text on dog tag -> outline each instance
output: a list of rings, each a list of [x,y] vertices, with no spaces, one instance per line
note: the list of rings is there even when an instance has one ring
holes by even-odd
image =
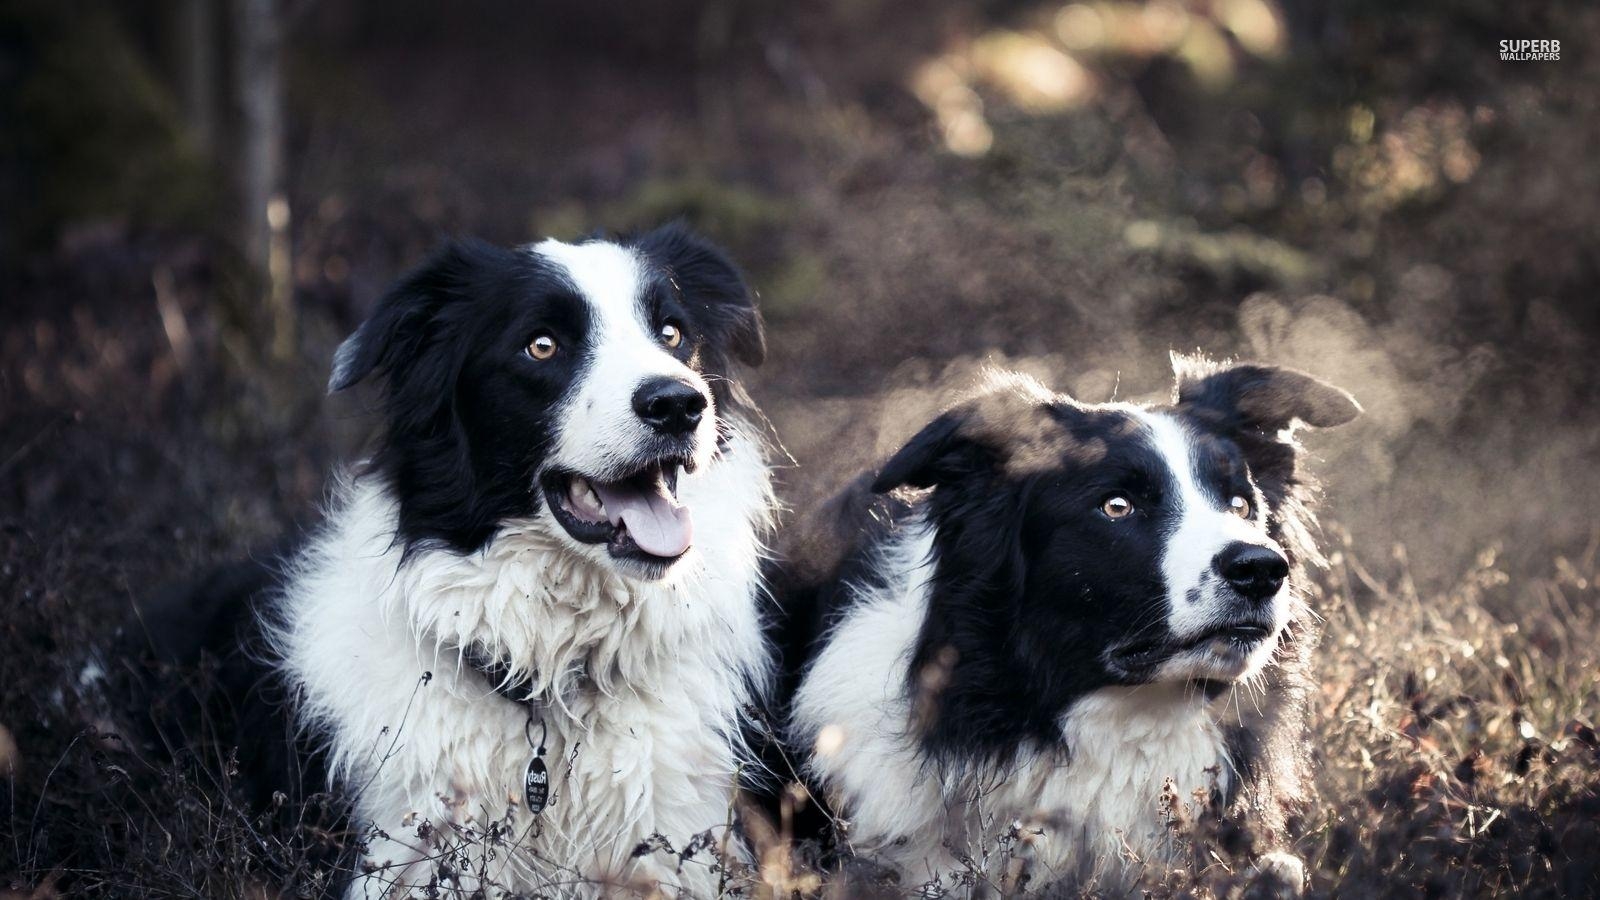
[[[549,774],[546,764],[540,756],[536,755],[530,759],[525,774],[524,792],[527,809],[533,815],[539,815],[547,804],[549,793]]]

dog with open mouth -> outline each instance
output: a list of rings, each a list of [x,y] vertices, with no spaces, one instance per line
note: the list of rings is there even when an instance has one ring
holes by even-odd
[[[728,814],[743,760],[742,715],[769,676],[770,659],[761,629],[759,568],[774,509],[759,417],[736,378],[736,366],[760,364],[766,349],[752,290],[721,250],[679,225],[632,237],[504,248],[473,241],[453,241],[401,281],[336,353],[329,389],[340,392],[370,378],[381,384],[381,434],[371,459],[341,481],[323,523],[302,546],[228,588],[249,594],[249,614],[233,643],[263,647],[256,659],[231,658],[228,667],[264,663],[338,786],[349,795],[364,851],[346,892],[349,897],[474,894],[714,896],[739,848]],[[212,627],[195,612],[166,618],[190,630]],[[234,608],[212,597],[174,609]],[[240,763],[279,755],[246,745]]]
[[[1022,376],[1003,373],[920,431],[873,476],[861,479],[794,535],[790,581],[778,591],[788,613],[787,710],[790,751],[815,797],[832,809],[839,843],[863,858],[887,864],[924,895],[1002,893],[1048,885],[1115,893],[1129,888],[1150,864],[1159,873],[1175,858],[1179,824],[1202,812],[1245,815],[1267,851],[1282,841],[1308,792],[1306,745],[1307,663],[1317,635],[1302,566],[1318,560],[1295,428],[1341,425],[1360,411],[1350,394],[1289,369],[1178,358],[1174,400],[1166,405],[1082,404]],[[1260,861],[1271,876],[1297,889],[1302,869],[1293,857],[1273,852]]]

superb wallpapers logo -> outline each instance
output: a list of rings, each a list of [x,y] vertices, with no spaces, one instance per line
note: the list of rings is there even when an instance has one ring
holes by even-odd
[[[1504,61],[1556,61],[1560,59],[1560,40],[1500,40],[1499,44],[1500,58]]]

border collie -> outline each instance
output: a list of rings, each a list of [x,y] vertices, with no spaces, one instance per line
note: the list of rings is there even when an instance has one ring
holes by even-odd
[[[1143,863],[1173,861],[1176,823],[1201,810],[1236,809],[1277,842],[1308,791],[1305,744],[1308,654],[1317,639],[1300,566],[1317,559],[1294,427],[1339,425],[1360,411],[1348,393],[1294,370],[1176,358],[1177,384],[1171,405],[1082,404],[1019,375],[995,374],[982,391],[937,418],[892,457],[873,480],[841,495],[828,526],[838,537],[865,528],[828,577],[798,593],[792,620],[816,623],[789,707],[789,732],[806,778],[842,821],[843,838],[857,855],[884,861],[928,896],[976,883],[1007,891],[1048,884],[1120,891],[1138,877]],[[1299,861],[1277,853],[1269,863],[1281,877],[1300,878]]]
[[[738,852],[729,824],[746,705],[769,674],[759,616],[759,567],[774,508],[756,413],[732,376],[733,364],[759,365],[765,353],[762,323],[741,274],[720,251],[677,225],[631,239],[539,243],[510,250],[476,242],[453,242],[401,281],[336,353],[329,389],[337,392],[370,378],[381,381],[383,430],[373,457],[338,487],[324,525],[288,563],[262,614],[269,659],[292,695],[295,717],[323,747],[333,775],[351,796],[356,824],[372,829],[350,897],[497,889],[548,896],[642,893],[715,895],[724,851]]]

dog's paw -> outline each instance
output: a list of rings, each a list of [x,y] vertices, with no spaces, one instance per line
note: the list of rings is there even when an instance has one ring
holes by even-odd
[[[1245,897],[1278,900],[1296,900],[1304,896],[1307,878],[1306,868],[1302,860],[1287,852],[1276,851],[1262,854],[1253,865],[1254,876]]]

